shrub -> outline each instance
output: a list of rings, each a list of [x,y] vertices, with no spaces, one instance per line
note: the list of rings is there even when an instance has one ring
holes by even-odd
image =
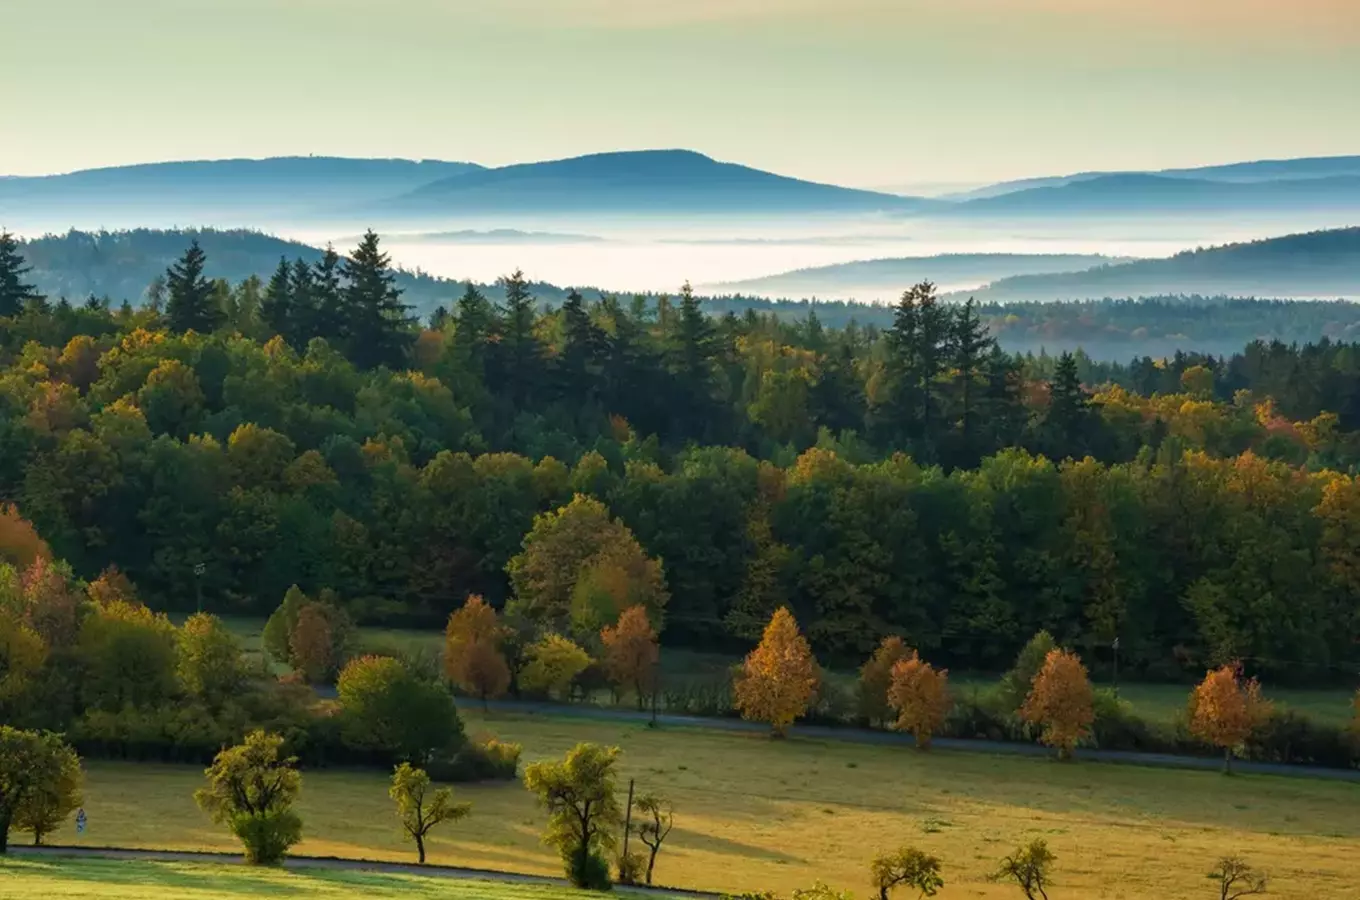
[[[422,765],[457,751],[464,741],[462,725],[452,697],[442,685],[417,679],[399,661],[391,658],[367,656],[351,660],[341,673],[337,685],[342,721],[342,732],[349,746],[373,753],[375,759],[391,762],[411,762]]]

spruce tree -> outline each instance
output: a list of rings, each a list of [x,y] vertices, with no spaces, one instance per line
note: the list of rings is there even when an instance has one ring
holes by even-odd
[[[502,281],[505,297],[501,333],[490,369],[488,383],[494,385],[503,385],[505,393],[513,406],[518,409],[528,405],[536,396],[541,379],[543,349],[534,331],[536,316],[535,302],[522,272],[518,270]]]
[[[713,325],[704,314],[687,281],[682,288],[679,308],[667,316],[668,352],[671,362],[671,370],[676,379],[677,402],[673,403],[674,411],[673,427],[679,434],[690,437],[699,437],[709,417],[713,384],[712,364],[716,353],[716,337]]]
[[[971,297],[966,303],[954,310],[950,343],[951,367],[954,371],[955,393],[960,455],[957,464],[965,466],[975,465],[979,457],[976,447],[976,438],[979,398],[978,384],[983,375],[985,362],[990,349],[995,344],[977,311],[975,302]]]
[[[561,308],[562,346],[557,358],[557,386],[558,396],[569,403],[587,404],[593,402],[598,394],[599,375],[604,351],[604,334],[592,320],[578,291],[571,290]]]
[[[292,319],[291,268],[286,258],[282,257],[265,289],[261,305],[260,316],[267,332],[272,336],[276,335],[291,343],[290,338],[292,334]]]
[[[301,258],[297,258],[291,264],[289,276],[289,329],[285,334],[285,338],[290,345],[300,350],[304,350],[312,337],[317,336],[317,308],[316,283],[311,265]]]
[[[206,334],[217,328],[224,320],[224,312],[218,304],[215,283],[204,277],[206,257],[195,238],[180,259],[166,271],[166,319],[171,330],[177,332],[193,331]]]
[[[19,315],[29,301],[41,298],[34,286],[25,282],[24,278],[31,270],[19,251],[18,243],[14,236],[7,231],[0,231],[0,317],[11,317]]]
[[[1070,352],[1064,352],[1059,358],[1050,387],[1050,400],[1044,423],[1045,435],[1049,451],[1056,458],[1069,457],[1080,458],[1089,450],[1089,422],[1090,416],[1089,401],[1080,381],[1076,359]]]
[[[395,276],[390,267],[390,257],[381,251],[379,236],[369,229],[350,258],[342,263],[341,268],[347,283],[343,289],[341,318],[347,355],[359,368],[375,368],[381,366],[400,368],[406,364],[408,351],[414,339],[413,327],[414,321],[408,314],[410,307],[401,302],[401,291],[395,285]]]
[[[320,260],[316,263],[312,280],[311,325],[312,334],[308,337],[321,337],[334,346],[342,346],[348,336],[345,331],[344,293],[341,283],[341,258],[329,243]]]

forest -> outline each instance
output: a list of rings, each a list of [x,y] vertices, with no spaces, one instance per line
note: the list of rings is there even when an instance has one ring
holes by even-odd
[[[182,253],[144,306],[51,302],[30,286],[18,243],[0,240],[0,494],[71,567],[70,578],[92,580],[114,565],[155,609],[268,614],[294,584],[309,595],[327,591],[360,623],[441,625],[470,593],[554,627],[581,594],[649,598],[665,645],[745,651],[780,606],[791,608],[821,659],[858,661],[885,636],[897,633],[944,666],[1000,671],[1040,628],[1095,659],[1118,638],[1124,663],[1147,676],[1177,678],[1234,660],[1286,683],[1346,682],[1355,671],[1360,554],[1359,346],[1332,342],[1251,344],[1229,357],[1186,356],[1101,365],[1076,356],[1017,356],[1001,351],[972,303],[942,303],[928,283],[906,290],[889,327],[827,327],[813,311],[795,321],[755,309],[711,317],[689,289],[656,301],[571,295],[546,310],[519,274],[507,276],[495,303],[471,285],[420,324],[410,313],[375,233],[349,254],[281,262],[269,280],[219,281],[197,243]],[[536,571],[523,560],[530,547],[557,548]]]

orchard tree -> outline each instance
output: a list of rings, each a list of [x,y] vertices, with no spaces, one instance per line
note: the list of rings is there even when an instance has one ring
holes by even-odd
[[[875,857],[871,867],[871,879],[880,900],[889,900],[890,892],[900,886],[910,887],[916,890],[921,898],[935,896],[944,883],[939,873],[941,864],[938,858],[913,847],[904,847],[895,852]]]
[[[671,802],[658,795],[648,793],[639,798],[635,807],[640,820],[638,825],[634,826],[634,831],[649,851],[648,861],[645,872],[645,880],[648,885],[652,884],[656,859],[663,843],[673,828],[674,820],[674,811]]]
[[[993,881],[1014,882],[1023,892],[1027,900],[1049,900],[1045,888],[1050,884],[1052,868],[1056,858],[1043,839],[1035,839],[1003,859],[998,869],[992,876]]]
[[[1211,745],[1222,749],[1224,756],[1224,773],[1231,773],[1231,765],[1234,752],[1243,746],[1253,733],[1270,716],[1271,706],[1261,695],[1259,683],[1254,679],[1242,679],[1240,664],[1228,664],[1207,673],[1204,679],[1191,694],[1189,708],[1189,726],[1193,735]]]
[[[620,753],[619,749],[584,743],[572,749],[561,762],[542,762],[529,765],[524,774],[525,787],[535,794],[550,817],[543,841],[559,850],[569,878],[575,887],[590,889],[608,889],[610,872],[604,855],[616,846],[616,832],[622,824],[623,815],[618,802],[614,767]]]
[[[807,641],[802,635],[794,618],[787,608],[782,607],[776,611],[766,629],[759,645],[746,658],[735,689],[736,705],[746,720],[770,723],[774,737],[784,737],[790,725],[806,712],[817,692],[820,682],[820,671]]]
[[[569,639],[556,634],[548,634],[527,648],[525,655],[526,662],[520,672],[519,683],[524,690],[564,699],[569,699],[574,680],[590,666],[592,661],[588,653]]]
[[[431,780],[425,770],[413,767],[408,763],[402,763],[394,770],[389,795],[397,805],[397,811],[405,836],[415,843],[420,865],[426,862],[425,838],[433,828],[441,823],[458,821],[470,815],[471,803],[454,803],[451,789],[446,787],[431,791]]]
[[[659,660],[659,650],[656,634],[643,607],[633,606],[624,611],[616,626],[606,626],[600,635],[604,650],[604,665],[612,681],[619,689],[630,688],[634,691],[638,709],[643,710],[646,695],[655,688],[656,667]]]
[[[240,643],[219,618],[208,613],[198,613],[188,619],[179,631],[179,647],[178,674],[180,682],[189,693],[218,709],[226,701],[236,696],[247,680],[247,676]]]
[[[73,798],[78,806],[80,788],[79,761],[74,752],[58,735],[47,732],[24,731],[0,724],[0,854],[7,852],[9,831],[15,827],[34,832],[37,843],[62,822],[70,809],[63,810]]]
[[[507,631],[500,623],[495,610],[479,595],[469,595],[463,607],[451,614],[446,627],[444,663],[446,676],[463,691],[481,699],[485,708],[488,700],[503,696],[510,684],[511,674],[507,661],[500,648]]]
[[[893,667],[900,661],[907,658],[911,652],[902,637],[894,635],[883,638],[871,657],[861,668],[858,686],[858,706],[860,715],[871,724],[885,725],[893,720],[893,709],[889,701],[888,695],[892,682]]]
[[[1268,875],[1255,869],[1244,859],[1237,856],[1221,857],[1213,871],[1208,874],[1208,878],[1215,881],[1220,890],[1220,900],[1237,900],[1242,897],[1267,893]]]
[[[1065,760],[1071,759],[1075,746],[1090,735],[1094,717],[1094,694],[1086,669],[1076,654],[1059,649],[1049,651],[1042,668],[1034,679],[1032,689],[1021,710],[1024,721],[1042,728],[1040,738],[1043,743],[1058,750],[1059,758]]]
[[[341,672],[337,684],[337,694],[341,711],[342,733],[349,744],[386,760],[410,762],[423,765],[456,751],[464,741],[463,728],[452,697],[444,686],[418,678],[400,661],[387,657],[369,655],[352,659]]]
[[[300,792],[302,780],[294,758],[281,756],[283,737],[257,730],[247,735],[243,743],[219,752],[205,774],[208,784],[195,793],[196,803],[217,823],[226,826],[244,845],[246,862],[255,865],[276,865],[282,862],[289,848],[302,839],[302,820],[292,808]]]
[[[943,724],[951,706],[947,670],[937,670],[920,658],[915,650],[909,656],[897,662],[891,672],[891,684],[888,694],[889,704],[897,713],[896,729],[913,733],[917,748],[924,750],[929,749],[932,736]]]

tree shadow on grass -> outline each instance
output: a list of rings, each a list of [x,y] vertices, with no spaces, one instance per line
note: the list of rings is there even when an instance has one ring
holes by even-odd
[[[789,855],[776,850],[740,842],[697,831],[692,831],[676,826],[662,851],[671,846],[689,851],[698,851],[737,856],[783,864],[793,864],[807,862],[802,858]]]
[[[298,889],[270,876],[279,874],[280,870],[205,864],[142,860],[78,860],[72,859],[44,863],[31,869],[32,873],[73,881],[168,889],[171,896],[181,896],[183,891],[215,891],[222,894],[236,894],[252,897],[277,896],[297,893]]]

